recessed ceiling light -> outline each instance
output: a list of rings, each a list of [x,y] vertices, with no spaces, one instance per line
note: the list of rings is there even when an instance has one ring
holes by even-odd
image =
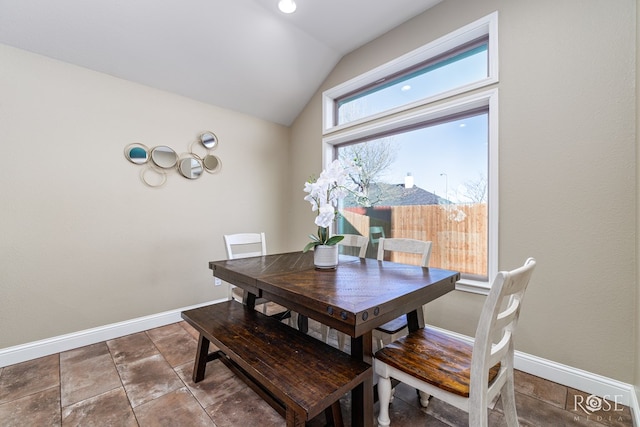
[[[294,12],[296,9],[296,4],[294,0],[280,0],[278,4],[278,7],[281,12],[289,14]]]
[[[405,85],[401,87],[401,90],[404,91],[408,91],[412,88],[411,87],[410,85]]]

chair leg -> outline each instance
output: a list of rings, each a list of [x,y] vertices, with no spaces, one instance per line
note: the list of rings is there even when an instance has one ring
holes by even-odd
[[[379,404],[378,427],[386,427],[390,425],[389,411],[389,407],[391,396],[391,379],[388,377],[384,377],[380,376],[378,379],[378,394]]]
[[[382,338],[382,333],[374,329],[373,333],[372,334],[372,340],[374,344],[373,347],[373,351],[374,353],[384,347],[383,336]]]
[[[337,336],[338,346],[341,351],[344,351],[346,346],[346,337],[344,333],[337,331]]]
[[[469,426],[488,427],[488,411],[487,402],[482,400],[479,402],[469,401]]]
[[[506,422],[509,427],[518,427],[519,425],[516,407],[514,387],[513,378],[508,378],[504,385],[501,391],[501,396],[503,408],[504,413]]]
[[[428,393],[418,390],[419,398],[422,408],[427,408],[430,401],[431,395],[428,394]]]
[[[344,351],[346,346],[346,335],[336,330],[337,341],[338,343],[338,348],[342,351]],[[328,344],[329,342],[329,334],[331,330],[327,325],[321,324],[321,336],[322,341]]]
[[[322,340],[324,343],[328,343],[328,341],[329,329],[327,325],[321,324],[320,327]]]
[[[293,311],[290,312],[290,316],[288,319],[288,324],[290,327],[297,328],[297,313]]]

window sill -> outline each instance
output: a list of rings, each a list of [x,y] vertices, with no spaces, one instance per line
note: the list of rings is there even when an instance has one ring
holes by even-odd
[[[460,279],[456,284],[455,290],[460,291],[483,295],[487,296],[491,288],[490,283],[486,282],[467,279]]]

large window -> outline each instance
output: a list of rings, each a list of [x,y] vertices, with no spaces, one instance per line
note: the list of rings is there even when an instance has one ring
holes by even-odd
[[[494,33],[498,16],[494,14],[420,49],[420,56],[412,52],[413,62],[403,57],[324,93],[325,124],[324,161],[329,162],[335,158],[354,160],[362,167],[358,182],[369,198],[365,206],[347,198],[340,209],[342,215],[336,224],[336,232],[366,235],[370,241],[368,257],[376,258],[378,237],[401,237],[433,241],[430,266],[460,271],[463,277],[457,288],[485,291],[497,268],[497,87],[479,91],[480,87],[497,83],[497,41]],[[391,259],[400,262],[417,262],[409,257],[397,254]],[[380,76],[386,72],[387,78],[380,82]]]

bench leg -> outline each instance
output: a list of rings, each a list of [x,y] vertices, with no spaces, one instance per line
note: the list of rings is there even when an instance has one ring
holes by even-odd
[[[325,411],[326,425],[336,427],[344,427],[341,409],[340,402],[339,400],[335,402],[329,407]]]
[[[208,359],[208,353],[210,341],[201,334],[200,333],[194,368],[192,378],[195,384],[196,383],[204,379],[206,366]]]
[[[289,427],[305,427],[305,424],[306,420],[299,414],[290,408],[286,408],[286,426]]]

